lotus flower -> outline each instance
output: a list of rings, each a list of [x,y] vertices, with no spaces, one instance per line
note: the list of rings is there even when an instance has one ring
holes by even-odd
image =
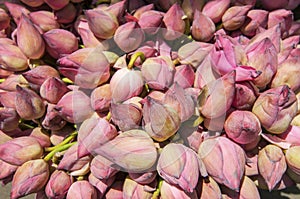
[[[40,11],[31,12],[29,15],[32,22],[36,25],[44,32],[46,32],[53,29],[58,29],[59,27],[59,23],[56,21],[53,13],[49,11],[40,10]]]
[[[69,189],[67,194],[66,199],[69,199],[78,198],[79,195],[82,199],[83,198],[97,199],[97,192],[95,188],[87,181],[85,180],[81,180],[83,181],[77,181],[72,184]]]
[[[229,8],[230,4],[230,0],[209,0],[204,6],[202,12],[207,16],[211,18],[214,23],[217,23],[221,21],[223,15],[228,8]]]
[[[249,5],[244,5],[246,6],[233,6],[231,7],[227,10],[226,11],[222,17],[222,23],[225,29],[231,31],[239,29],[244,23],[246,18],[247,13],[251,8],[253,6]]]
[[[63,199],[66,195],[73,181],[72,177],[67,174],[66,172],[58,170],[55,170],[51,175],[47,184],[45,188],[45,193],[47,197],[52,198],[59,199]]]
[[[192,26],[192,35],[194,39],[198,41],[202,41],[207,42],[211,40],[216,30],[215,24],[213,22],[209,17],[197,10],[196,10],[194,14],[194,20]]]

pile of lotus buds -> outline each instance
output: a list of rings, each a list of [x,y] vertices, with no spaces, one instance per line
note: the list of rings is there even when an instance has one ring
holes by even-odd
[[[15,199],[34,193],[36,199],[75,199],[79,198],[90,199],[132,199],[244,198],[255,199],[260,198],[260,190],[281,190],[300,183],[300,22],[295,19],[294,11],[300,4],[299,0],[124,0],[100,0],[96,1],[70,0],[11,0],[0,3],[0,179],[3,185],[12,182],[10,198]]]

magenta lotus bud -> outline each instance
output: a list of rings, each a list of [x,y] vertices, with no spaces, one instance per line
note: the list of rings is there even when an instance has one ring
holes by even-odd
[[[43,84],[45,80],[52,77],[59,78],[60,78],[59,72],[53,67],[52,66],[44,65],[40,65],[22,74],[27,81],[33,84],[39,85],[39,86]]]
[[[151,198],[153,194],[153,191],[157,190],[155,188],[154,182],[153,185],[153,187],[152,187],[148,185],[142,185],[133,180],[129,177],[127,177],[124,182],[123,187],[123,199],[140,198]],[[150,190],[147,190],[148,189]]]
[[[144,84],[141,71],[133,70],[126,68],[122,68],[117,71],[112,77],[111,82],[110,80],[111,97],[114,102],[121,102],[126,100],[132,97],[137,96],[141,93],[143,88]]]
[[[199,199],[200,198],[209,198],[222,199],[222,196],[220,188],[216,181],[213,178],[209,177],[207,179],[203,179],[199,180],[198,184],[196,188],[197,194]]]
[[[149,169],[155,164],[157,157],[157,153],[156,148],[153,141],[146,131],[135,129],[133,130],[127,131],[120,134],[112,140],[104,144],[95,150],[96,154],[102,155],[104,157],[113,162],[117,165],[121,167],[126,171],[131,173],[135,172],[139,173],[144,172]]]
[[[63,95],[69,91],[66,84],[61,80],[56,77],[51,77],[47,79],[46,79],[40,88],[40,94],[42,98],[46,100],[50,103],[56,104],[63,96]]]
[[[91,172],[88,177],[88,180],[90,184],[94,186],[97,190],[98,199],[99,198],[103,198],[103,197],[107,190],[111,187],[114,182],[116,177],[114,176],[112,176],[112,177],[108,179],[103,179],[103,180],[96,178]]]
[[[232,190],[239,191],[242,178],[244,174],[245,166],[246,161],[245,154],[242,148],[227,138],[223,137],[219,137],[215,138],[205,139],[200,145],[198,153],[205,166],[208,173],[211,177],[219,183],[224,185]]]
[[[25,14],[22,14],[22,15],[18,24],[17,31],[17,42],[18,46],[27,57],[31,59],[37,59],[41,58],[44,54],[45,48],[45,44],[41,35],[39,31]]]
[[[116,180],[110,187],[105,194],[104,198],[110,199],[108,198],[114,199],[112,198],[119,199],[123,199],[123,185],[124,181]]]
[[[20,1],[27,5],[31,7],[37,7],[41,6],[44,2],[44,0],[22,0]]]
[[[193,21],[195,12],[198,10],[199,11],[201,11],[203,7],[206,2],[203,0],[183,0],[181,6],[184,11],[184,12],[187,16],[190,21]]]
[[[70,54],[78,49],[78,41],[74,34],[68,31],[61,29],[53,29],[43,34],[43,37],[47,45],[46,47],[47,51],[50,55],[56,59],[60,57],[65,54]]]
[[[75,6],[71,3],[69,3],[61,9],[59,10],[54,11],[55,18],[58,23],[67,24],[73,22],[77,15],[77,10]]]
[[[189,193],[179,188],[177,187],[179,186],[172,185],[165,181],[163,181],[161,187],[160,191],[160,195],[161,199],[179,199],[177,198],[186,199],[194,199],[198,198],[197,195],[196,191]]]
[[[59,28],[60,27],[58,22],[55,20],[53,12],[47,11],[42,10],[40,11],[31,12],[29,15],[32,22],[36,25],[44,32],[46,32],[50,30]]]
[[[69,2],[69,0],[44,0],[45,3],[54,10],[59,10],[65,7]]]
[[[43,116],[45,112],[45,105],[40,96],[32,90],[28,88],[17,86],[17,92],[15,98],[16,110],[19,115],[22,119],[28,120],[37,119]]]
[[[214,23],[217,23],[221,21],[222,17],[225,12],[229,7],[230,5],[230,0],[209,0],[204,6],[202,12],[202,13],[211,18]]]
[[[174,77],[174,82],[178,82],[176,83],[181,86],[181,87],[185,89],[193,86],[195,78],[195,74],[193,69],[191,65],[180,65],[175,67],[176,71]]]
[[[129,177],[135,181],[136,182],[140,184],[145,185],[149,184],[155,180],[157,175],[156,169],[155,171],[151,171],[143,173],[129,173]]]
[[[4,179],[9,177],[13,175],[17,169],[18,167],[18,166],[10,164],[2,160],[0,160],[0,164],[1,168],[0,173],[0,180],[4,180]]]
[[[72,177],[67,174],[66,172],[58,170],[55,170],[51,175],[47,184],[45,188],[45,193],[48,198],[63,199],[66,195],[69,189],[73,182],[73,181]]]
[[[280,0],[275,2],[271,2],[267,0],[260,0],[260,2],[263,8],[269,10],[274,10],[286,7],[288,5],[289,1],[290,0]]]
[[[84,121],[81,125],[78,132],[78,157],[82,157],[89,154],[94,152],[94,150],[100,147],[100,146],[116,137],[118,134],[116,128],[105,119],[101,118],[95,113],[94,115]]]
[[[226,112],[230,107],[233,101],[235,93],[235,71],[233,71],[212,82],[206,85],[201,92],[201,93],[199,97],[199,109],[202,115],[206,117],[207,118],[216,118],[221,116],[226,113]]]
[[[108,179],[115,175],[119,170],[121,168],[119,168],[112,162],[104,157],[100,155],[96,155],[92,160],[90,166],[91,173],[97,178],[100,179]]]
[[[254,36],[260,27],[265,28],[266,28],[268,20],[268,12],[264,10],[258,10],[253,9],[255,10],[251,10],[247,13],[247,17],[245,22],[241,28],[242,33],[246,35],[247,36]]]
[[[262,126],[269,132],[274,134],[278,134],[282,133],[287,130],[291,121],[297,113],[297,102],[296,97],[294,93],[287,85],[282,86],[270,89],[260,94],[252,108],[252,112],[257,116],[260,121]]]
[[[239,29],[244,23],[246,18],[247,13],[251,8],[253,6],[249,5],[244,5],[246,6],[233,6],[231,7],[227,10],[226,11],[222,17],[222,21],[223,27],[227,30],[231,31]]]
[[[159,27],[161,27],[163,23],[162,21],[164,16],[164,13],[159,11],[154,10],[150,10],[141,14],[141,15],[138,22],[139,26],[143,29],[143,31],[149,34],[156,34],[159,29]]]
[[[199,171],[202,171],[201,175],[207,175],[204,165],[200,163],[196,153],[189,148],[181,144],[170,143],[163,148],[157,163],[157,170],[159,175],[167,182],[174,185],[177,185],[184,190],[191,193],[193,191],[197,184],[199,176]]]
[[[198,67],[205,59],[211,50],[212,50],[213,46],[212,44],[201,42],[191,42],[189,43],[188,43],[179,48],[178,53],[179,59],[181,64],[184,64],[193,66],[194,68],[198,68]]]
[[[291,10],[279,9],[277,10],[275,10],[269,13],[268,18],[268,28],[270,28],[279,24],[280,24],[281,33],[284,37],[288,36],[289,29],[290,29],[292,24],[293,18],[293,13]]]
[[[164,56],[159,56],[157,57],[149,58],[142,64],[142,68],[141,70],[143,77],[150,88],[152,88],[156,90],[164,90],[170,87],[173,82],[174,77],[175,73],[175,67],[170,57]]]
[[[28,67],[27,58],[18,46],[10,44],[0,44],[0,60],[1,68],[11,71],[22,71],[27,69]]]
[[[260,126],[260,122],[258,119],[252,112],[248,111],[244,111],[236,110],[231,113],[226,120],[224,125],[225,131],[228,137],[234,141],[240,144],[248,144],[256,140],[262,130]]]
[[[36,159],[38,160],[31,160],[26,162],[21,166],[18,168],[13,178],[12,182],[12,186],[11,193],[10,195],[12,199],[16,199],[25,196],[29,194],[38,192],[39,191],[45,186],[48,180],[50,174],[49,170],[49,166],[47,162],[45,160],[41,159]]]
[[[207,84],[216,80],[221,76],[215,72],[212,67],[211,58],[209,54],[198,67],[195,73],[194,87],[200,89],[201,89]]]
[[[8,2],[10,1],[5,1],[4,3],[15,22],[17,24],[18,24],[22,14],[26,14],[24,15],[29,16],[30,11],[23,6],[19,4],[13,3]]]
[[[47,111],[44,118],[42,122],[42,126],[46,129],[51,130],[59,130],[63,128],[66,124],[67,122],[60,116],[59,112],[55,110],[55,104],[50,104],[48,103],[47,107]]]
[[[281,149],[279,147],[270,144],[260,150],[258,156],[258,166],[259,172],[264,179],[268,186],[269,191],[273,190],[274,188],[278,183],[281,179],[287,168],[285,157]]]
[[[236,85],[236,89],[234,99],[232,103],[232,106],[238,109],[247,110],[251,110],[253,105],[254,104],[259,92],[256,86],[253,85],[253,83],[246,81],[245,82],[237,83]]]
[[[9,131],[13,130],[17,128],[19,124],[19,120],[20,118],[17,113],[15,109],[11,108],[0,107],[0,129],[4,131]]]
[[[91,94],[91,105],[94,111],[95,110],[97,112],[104,112],[108,110],[109,110],[110,105],[111,101],[111,95],[112,97],[110,86],[110,84],[105,84],[103,85],[98,87],[93,90]]]
[[[39,143],[42,147],[50,147],[51,145],[50,137],[46,134],[45,130],[40,127],[35,127],[35,128],[31,130],[31,132],[29,136],[35,138]]]
[[[9,16],[4,9],[0,8],[0,30],[2,30],[6,29],[9,25],[10,21],[10,17]]]
[[[299,156],[300,146],[293,146],[291,147],[287,150],[285,155],[286,157],[286,161],[288,166],[290,170],[292,170],[295,174],[300,175],[300,160]]]
[[[196,10],[194,14],[194,20],[193,20],[191,32],[194,39],[198,41],[202,41],[207,42],[211,40],[216,30],[215,24],[213,22],[209,17],[197,10]]]
[[[254,44],[250,44],[246,49],[247,56],[248,58],[248,62],[247,64],[262,72],[258,77],[253,80],[254,84],[258,87],[261,88],[265,88],[266,86],[272,79],[277,70],[277,64],[278,66],[277,58],[277,54],[276,50],[274,46],[269,38],[266,38],[262,40],[261,41]]]
[[[178,3],[176,3],[172,5],[165,14],[163,18],[163,21],[166,28],[167,29],[163,31],[163,35],[166,40],[172,40],[176,39],[184,34],[185,30],[185,21],[183,20],[184,14],[185,16],[184,12],[181,7]]]
[[[108,39],[112,37],[114,37],[113,36],[119,25],[119,24],[115,15],[111,14],[110,12],[99,9],[96,9],[92,10],[86,10],[85,13],[90,28],[96,37],[103,39]]]
[[[97,199],[97,192],[95,188],[89,182],[85,180],[80,180],[82,181],[77,181],[72,184],[69,189],[67,193],[66,199],[72,199],[80,197],[82,198],[93,199]]]

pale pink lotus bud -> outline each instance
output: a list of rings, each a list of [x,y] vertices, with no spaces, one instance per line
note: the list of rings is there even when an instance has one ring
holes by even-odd
[[[183,35],[185,31],[185,27],[186,25],[184,19],[183,21],[184,12],[181,7],[178,3],[176,3],[172,5],[165,14],[163,18],[163,21],[166,28],[163,32],[163,35],[166,40],[173,40]]]
[[[111,178],[105,179],[99,179],[95,177],[91,172],[88,177],[88,180],[90,184],[94,186],[97,190],[97,194],[98,198],[103,198],[103,197],[106,192],[111,186],[114,183],[116,176],[112,176]]]
[[[104,157],[100,155],[96,155],[92,160],[90,166],[91,174],[92,172],[93,176],[99,179],[108,179],[115,175],[119,170],[118,166],[117,166],[112,162]]]
[[[62,55],[66,54],[70,54],[78,49],[78,41],[74,34],[66,30],[62,29],[53,29],[43,34],[43,35],[46,45],[46,49],[49,54],[56,59],[61,57]]]
[[[164,13],[159,11],[154,10],[150,10],[145,12],[140,16],[138,23],[141,29],[143,29],[144,32],[150,34],[155,34],[159,31],[161,26],[162,26],[163,22]]]
[[[178,53],[179,60],[181,64],[184,64],[193,66],[194,68],[198,68],[198,67],[206,58],[208,54],[209,54],[213,47],[213,45],[208,43],[200,42],[192,42],[188,43],[179,48]]]
[[[227,138],[223,137],[215,137],[217,138],[212,138],[204,140],[200,145],[198,152],[199,156],[203,162],[209,175],[220,184],[223,184],[232,190],[239,191],[241,183],[241,180],[244,174],[246,160],[244,151],[241,147]]]
[[[259,42],[254,43],[247,46],[246,51],[248,59],[248,60],[247,64],[262,72],[257,78],[253,80],[254,84],[258,87],[261,88],[265,88],[267,84],[269,84],[276,72],[278,63],[277,60],[277,53],[275,47],[272,43],[272,42],[269,38],[265,38]]]
[[[39,11],[31,12],[29,15],[32,22],[36,25],[44,32],[46,32],[50,30],[59,28],[60,27],[58,22],[55,20],[54,15],[52,12],[48,11],[41,10]]]
[[[54,10],[59,10],[66,6],[69,2],[69,0],[44,0],[45,3]]]
[[[37,7],[41,6],[44,2],[44,0],[22,0],[20,1],[27,5],[31,7]]]
[[[112,3],[111,1],[111,5],[105,8],[104,10],[109,12],[116,16],[119,22],[121,22],[123,19],[125,11],[125,9],[127,9],[126,5],[127,7],[128,3],[126,0],[120,0],[122,1]]]
[[[168,88],[172,85],[175,73],[175,67],[170,57],[166,56],[160,56],[156,57],[151,57],[147,59],[146,60],[142,65],[142,70],[141,68],[142,75],[144,79],[149,86],[149,87],[154,89],[157,90],[164,90]]]
[[[94,186],[92,186],[89,182],[85,180],[80,180],[82,181],[77,181],[72,184],[69,189],[67,193],[66,199],[72,199],[80,197],[80,198],[93,199],[97,199],[97,192]]]
[[[160,193],[160,198],[163,199],[175,199],[179,198],[184,199],[196,199],[198,198],[197,195],[196,191],[195,191],[191,193],[185,191],[179,188],[177,187],[179,186],[172,185],[165,181],[163,181],[161,186]]]
[[[16,91],[16,87],[17,85],[28,86],[28,82],[26,80],[23,76],[24,75],[20,75],[12,74],[8,76],[5,80],[5,81],[0,84],[0,89],[4,90],[5,91]],[[4,93],[5,92],[0,92],[0,93]]]
[[[181,87],[185,89],[193,86],[195,78],[195,74],[193,69],[191,65],[180,65],[175,67],[176,71],[174,77],[174,83],[177,82],[177,84],[181,86]]]
[[[11,71],[22,71],[27,69],[28,67],[27,58],[18,46],[11,44],[0,44],[0,60],[1,68]]]
[[[8,10],[14,20],[16,24],[18,24],[22,14],[26,14],[24,15],[29,16],[30,11],[22,5],[14,3],[10,3],[9,1],[5,1],[4,4]]]
[[[40,127],[35,127],[35,128],[31,130],[31,132],[29,136],[35,138],[39,143],[42,147],[50,147],[51,145],[50,137],[47,135],[45,129],[44,129]]]
[[[157,171],[155,170],[153,171],[151,171],[143,173],[129,173],[129,177],[135,181],[136,182],[140,184],[145,185],[149,184],[155,180],[157,175]]]
[[[108,110],[109,110],[110,105],[111,101],[111,93],[110,84],[105,84],[103,85],[98,87],[93,90],[91,94],[91,105],[94,111],[99,112],[104,112]]]
[[[195,12],[197,11],[195,10],[201,11],[203,7],[206,2],[203,0],[183,0],[181,6],[184,11],[184,12],[187,16],[190,21],[193,21]]]
[[[58,111],[55,110],[55,104],[52,104],[48,103],[47,106],[47,111],[44,118],[42,122],[42,126],[46,129],[51,130],[59,130],[63,128],[66,124],[67,123],[61,116]]]
[[[290,170],[292,170],[295,174],[300,175],[300,160],[299,155],[298,155],[300,150],[300,146],[293,146],[288,149],[287,150],[285,154],[287,164]]]
[[[116,137],[118,134],[116,128],[105,119],[104,118],[100,118],[97,113],[94,113],[91,117],[85,120],[84,120],[79,129],[78,134],[78,154],[79,158],[94,152],[94,150],[100,147],[100,146]]]
[[[18,46],[27,57],[31,59],[37,59],[41,58],[44,54],[45,48],[45,44],[41,35],[39,31],[25,14],[22,14],[22,15],[18,24],[17,31],[17,44]]]
[[[17,169],[18,167],[18,166],[10,164],[2,160],[0,160],[0,164],[1,168],[0,173],[0,179],[1,181],[13,175]]]
[[[216,23],[220,22],[223,15],[228,8],[229,8],[230,4],[230,0],[209,0],[204,6],[202,12],[202,13],[211,18],[214,23]]]
[[[59,10],[54,11],[55,18],[58,23],[67,24],[73,22],[77,15],[77,11],[78,12],[76,8],[73,3],[69,3],[61,9]]]
[[[111,97],[113,102],[122,102],[132,97],[137,96],[142,92],[144,85],[144,84],[141,71],[126,68],[122,68],[117,71],[112,77],[110,83]]]
[[[295,145],[300,146],[300,126],[291,126],[283,133],[278,135],[278,137],[282,139],[286,142],[290,143],[291,145]]]
[[[19,115],[22,119],[28,120],[37,119],[43,116],[45,112],[45,105],[43,101],[39,95],[32,90],[28,88],[17,86],[17,90],[15,98],[16,110]]]
[[[123,187],[123,197],[124,199],[139,198],[151,199],[154,191],[156,190],[155,187],[155,183],[151,183],[153,184],[151,188],[151,185],[142,185],[133,180],[129,177],[127,177],[124,182]]]
[[[269,10],[274,10],[286,7],[288,5],[289,1],[290,0],[279,0],[275,2],[271,2],[267,0],[260,0],[260,2],[263,8]]]
[[[258,119],[252,112],[248,111],[244,111],[236,110],[231,113],[226,120],[224,126],[225,131],[228,137],[234,141],[240,144],[248,144],[256,140],[262,130],[260,125],[260,121]]]
[[[253,6],[249,5],[244,5],[246,6],[233,6],[231,7],[227,10],[226,11],[222,17],[222,21],[223,27],[227,30],[231,31],[239,29],[244,23],[247,15],[247,13],[251,8]]]
[[[9,25],[10,21],[10,17],[9,16],[4,9],[0,8],[0,30],[2,30],[6,29]]]
[[[94,151],[95,153],[103,156],[114,163],[119,166],[123,169],[128,172],[135,172],[139,173],[144,172],[151,168],[155,164],[157,157],[157,153],[156,148],[153,141],[146,131],[135,129],[133,130],[127,131],[120,134],[112,140],[104,144]]]
[[[211,40],[214,35],[216,28],[214,22],[207,16],[198,10],[195,10],[193,23],[192,24],[191,34],[195,40],[200,41],[207,42]]]
[[[50,103],[56,104],[63,96],[63,95],[69,91],[66,84],[61,80],[56,77],[50,77],[44,81],[40,88],[40,94],[42,98],[46,100]]]
[[[181,144],[170,143],[163,148],[161,152],[160,156],[158,160],[157,167],[158,174],[167,182],[174,185],[177,185],[185,191],[192,193],[196,186],[198,181],[199,175],[207,175],[205,168],[202,162],[198,158],[197,154],[189,148]],[[202,173],[198,174],[201,169]]]
[[[20,118],[15,109],[11,108],[0,107],[0,129],[4,131],[9,131],[13,130],[17,128],[19,124],[19,120]]]
[[[244,35],[249,36],[254,36],[260,27],[265,28],[267,27],[268,17],[268,11],[256,9],[252,9],[254,10],[250,10],[247,14],[247,17],[244,24],[242,25],[241,30]]]
[[[253,83],[249,81],[244,81],[246,82],[237,83],[236,86],[235,94],[232,106],[238,109],[247,110],[251,110],[254,103],[258,95],[259,91],[257,87],[253,85]]]
[[[225,114],[228,109],[230,108],[234,98],[235,92],[235,71],[232,71],[212,82],[204,86],[204,87],[200,94],[198,103],[201,114],[207,118],[216,118],[221,116]]]
[[[273,190],[274,188],[278,183],[281,179],[287,168],[285,157],[281,149],[281,148],[280,148],[274,145],[270,144],[260,150],[258,156],[258,166],[259,172],[264,179],[268,186],[269,191]]]
[[[13,178],[12,182],[12,186],[11,193],[10,195],[12,199],[16,199],[27,195],[33,193],[35,193],[41,190],[46,184],[48,180],[50,174],[49,170],[49,166],[47,162],[45,160],[41,159],[36,159],[38,160],[31,160],[26,162],[18,168]]]
[[[109,188],[108,190],[105,194],[104,198],[109,199],[123,199],[123,187],[124,181],[122,180],[123,181],[119,180],[117,180],[110,186],[110,190]]]
[[[136,19],[140,19],[140,17],[143,13],[154,9],[154,5],[152,2],[151,4],[145,5],[138,8],[136,10],[133,15]]]
[[[260,121],[262,126],[268,131],[274,134],[278,134],[282,133],[287,130],[291,121],[297,112],[297,102],[296,97],[294,93],[287,85],[282,86],[270,89],[260,94],[252,108],[252,112],[257,116]]]
[[[143,120],[145,125],[144,127],[148,134],[154,139],[160,142],[166,140],[176,133],[179,127],[181,122],[179,114],[170,106],[156,100],[148,96],[149,97],[146,97],[145,103],[143,107]]]
[[[112,37],[113,37],[114,34],[119,25],[118,21],[115,15],[111,14],[110,12],[99,9],[95,9],[91,10],[86,10],[85,13],[90,28],[96,37],[103,39],[108,39]]]
[[[22,74],[23,77],[30,83],[38,85],[42,85],[45,80],[52,77],[59,78],[60,78],[59,72],[53,67],[48,65],[40,65]]]
[[[222,199],[222,196],[220,188],[216,181],[213,178],[209,177],[207,179],[203,179],[199,180],[198,184],[196,188],[197,194],[199,199],[200,198],[207,199],[209,198]]]
[[[90,98],[83,92],[79,90],[74,90],[67,93],[60,99],[55,108],[65,120],[66,120],[73,123],[81,122],[90,117],[93,113],[93,111],[90,102]]]
[[[55,170],[51,175],[49,179],[45,188],[45,193],[48,198],[63,199],[66,195],[73,181],[72,177],[67,174],[66,172],[59,170]]]
[[[277,10],[271,11],[268,16],[268,28],[270,28],[279,24],[280,24],[281,34],[281,35],[285,37],[288,36],[289,29],[290,29],[292,24],[293,18],[293,13],[291,10],[279,9]]]

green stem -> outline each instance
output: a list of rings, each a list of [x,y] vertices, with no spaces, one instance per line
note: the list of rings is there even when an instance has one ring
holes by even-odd
[[[31,129],[35,128],[35,127],[25,123],[21,122],[20,124],[19,122],[19,126],[22,130],[22,128],[27,129]]]
[[[48,152],[52,151],[68,143],[74,139],[77,135],[79,133],[76,131],[74,132],[67,137],[67,138],[60,143],[55,146],[51,147],[47,147],[46,146],[45,151]]]
[[[134,63],[139,57],[141,58],[141,62],[144,62],[145,58],[145,56],[143,52],[135,52],[137,53],[133,54],[127,67],[128,69],[132,69],[134,65]]]
[[[161,178],[159,178],[159,180],[157,188],[153,194],[151,199],[158,199],[160,194],[161,186],[162,188],[163,179]]]
[[[71,142],[73,143],[69,143],[65,145],[59,147],[54,150],[53,150],[44,157],[45,162],[46,161],[49,161],[55,154],[55,153],[63,151],[68,149],[72,146],[78,142]]]

